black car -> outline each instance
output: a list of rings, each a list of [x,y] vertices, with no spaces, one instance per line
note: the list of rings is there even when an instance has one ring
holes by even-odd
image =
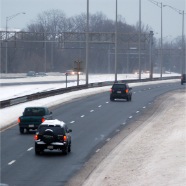
[[[56,119],[54,120],[46,120],[38,127],[38,131],[36,133],[34,137],[35,141],[35,154],[38,155],[46,149],[51,150],[59,150],[63,152],[66,156],[70,151],[71,153],[71,137],[70,132],[72,132],[72,130],[70,129],[68,129],[67,125],[62,121]]]
[[[110,91],[110,100],[113,101],[116,99],[126,99],[127,101],[131,101],[132,99],[132,88],[130,88],[128,84],[124,83],[114,83]]]
[[[186,74],[182,74],[181,77],[181,85],[183,85],[183,83],[186,83]]]

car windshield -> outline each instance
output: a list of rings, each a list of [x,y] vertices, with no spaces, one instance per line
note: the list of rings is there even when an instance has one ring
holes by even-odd
[[[63,127],[62,129],[61,126],[47,125],[41,125],[38,129],[39,133],[42,134],[48,129],[54,132],[55,133],[57,133],[59,135],[65,135],[65,131]]]
[[[45,115],[45,109],[43,108],[26,108],[23,114],[25,116],[41,116]]]

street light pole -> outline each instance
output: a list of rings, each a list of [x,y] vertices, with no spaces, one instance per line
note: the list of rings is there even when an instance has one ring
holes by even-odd
[[[139,56],[139,81],[141,78],[141,0],[139,0],[139,42],[138,40],[139,44],[138,50]]]
[[[150,2],[154,4],[160,8],[161,8],[161,47],[160,45],[161,49],[161,51],[160,55],[161,53],[160,57],[161,55],[160,60],[160,77],[162,80],[162,76],[163,70],[162,71],[163,65],[163,13],[162,9],[163,7],[162,2],[160,2],[153,0],[147,0]]]
[[[184,34],[184,14],[185,14],[183,9],[183,11],[168,5],[163,5],[163,7],[168,7],[172,9],[182,15],[182,63],[181,64],[182,68],[181,73],[184,73],[185,71],[185,43],[184,39],[185,41]]]
[[[117,0],[116,1],[116,14],[115,27],[115,82],[117,82],[117,48],[118,46],[117,43],[118,45],[117,40],[117,31],[118,33],[117,28]]]
[[[86,72],[86,84],[88,87],[88,74],[89,60],[88,62],[89,58],[89,0],[87,0],[87,17],[86,32],[86,70],[85,68]]]
[[[5,73],[8,73],[8,33],[7,35],[8,29],[8,21],[9,21],[17,16],[21,14],[27,14],[25,12],[21,12],[7,17],[6,18],[6,29],[5,27],[6,31],[6,40],[5,45],[6,43],[5,48],[6,48],[5,57],[5,61],[6,59],[5,64]]]

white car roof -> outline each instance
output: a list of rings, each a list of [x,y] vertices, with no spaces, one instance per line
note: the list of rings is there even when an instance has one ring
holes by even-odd
[[[49,125],[58,126],[62,126],[62,127],[66,124],[64,122],[56,119],[54,120],[46,120],[40,125]]]

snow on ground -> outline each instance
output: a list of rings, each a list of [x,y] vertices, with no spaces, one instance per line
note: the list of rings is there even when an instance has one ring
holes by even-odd
[[[21,75],[17,76],[19,78],[4,79],[0,79],[0,83],[2,84],[7,83],[5,84],[12,83],[20,83],[20,86],[14,85],[16,86],[1,86],[0,89],[1,94],[0,95],[0,101],[9,99],[34,93],[46,91],[53,90],[66,87],[66,83],[63,82],[67,79],[64,75],[58,75],[60,74],[50,76],[38,77],[27,77],[24,75],[19,74]],[[108,74],[104,75],[98,74],[100,75],[89,75],[89,83],[103,82],[106,81],[114,81],[115,75],[113,74]],[[118,80],[138,79],[139,74],[118,74]],[[68,88],[69,87],[73,86],[77,86],[77,77],[75,76],[68,76],[68,81],[72,81],[67,83]],[[32,82],[55,82],[55,83],[28,85],[21,85],[21,83],[29,83]],[[80,80],[79,84],[81,85],[85,84],[85,75],[80,75]],[[180,74],[173,73],[171,74],[165,74],[164,77],[167,76],[180,76]],[[150,74],[142,74],[142,78],[148,78]],[[159,74],[155,74],[154,77],[159,77]],[[12,75],[13,78],[17,75]]]

